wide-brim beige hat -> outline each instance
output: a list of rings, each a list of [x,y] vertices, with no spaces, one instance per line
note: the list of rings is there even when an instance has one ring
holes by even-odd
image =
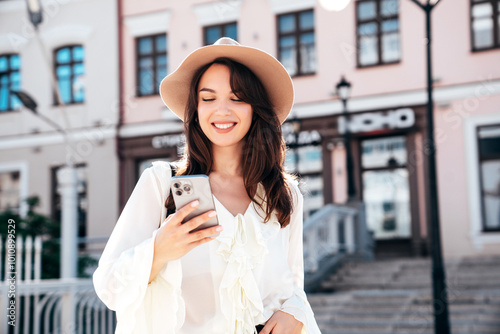
[[[256,48],[241,45],[232,38],[222,37],[212,45],[199,48],[188,55],[176,70],[164,78],[160,85],[160,94],[163,101],[167,107],[177,115],[180,119],[184,121],[184,116],[192,79],[196,71],[201,67],[211,62],[220,57],[225,57],[242,64],[249,68],[261,81],[268,94],[274,109],[281,123],[286,119],[290,112],[294,101],[294,90],[291,77],[281,63],[274,57],[266,52]]]

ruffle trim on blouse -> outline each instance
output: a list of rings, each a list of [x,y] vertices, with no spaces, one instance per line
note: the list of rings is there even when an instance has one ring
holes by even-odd
[[[255,325],[265,321],[263,314],[263,305],[258,286],[252,271],[258,264],[262,263],[268,252],[266,241],[278,223],[279,232],[279,223],[268,222],[270,228],[263,228],[258,225],[265,225],[255,221],[254,217],[250,214],[238,214],[234,219],[234,224],[228,224],[217,239],[220,243],[216,253],[221,255],[227,264],[226,269],[222,277],[220,288],[220,294],[222,311],[227,321],[227,333],[244,334],[255,333]]]

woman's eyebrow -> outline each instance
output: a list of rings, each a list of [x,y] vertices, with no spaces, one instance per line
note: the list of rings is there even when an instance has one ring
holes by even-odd
[[[208,88],[203,88],[199,90],[201,91],[200,92],[205,91],[212,92],[210,93],[215,93],[215,90]]]

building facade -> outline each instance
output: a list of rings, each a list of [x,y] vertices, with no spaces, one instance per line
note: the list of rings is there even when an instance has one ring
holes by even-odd
[[[192,50],[212,43],[222,36],[229,36],[243,44],[263,49],[280,60],[292,76],[295,87],[295,104],[283,131],[290,148],[286,159],[287,169],[300,174],[306,185],[305,208],[306,219],[328,203],[344,204],[347,199],[347,174],[354,178],[355,197],[365,203],[368,226],[373,231],[379,253],[388,250],[397,255],[426,255],[429,251],[429,194],[426,145],[426,102],[425,19],[423,11],[409,0],[352,0],[341,12],[329,11],[322,5],[329,1],[299,0],[272,0],[100,1],[71,0],[41,3],[46,17],[39,28],[40,44],[28,20],[24,0],[2,0],[0,6],[0,210],[10,206],[21,212],[27,209],[20,199],[35,193],[41,197],[41,210],[57,218],[59,202],[55,170],[64,164],[68,156],[73,156],[81,174],[81,235],[92,237],[109,235],[141,172],[155,159],[175,161],[183,149],[183,123],[162,104],[158,91],[162,77],[173,71]],[[458,0],[440,2],[432,13],[434,105],[438,191],[444,257],[483,256],[500,253],[500,45],[499,0]],[[39,112],[64,127],[69,127],[74,136],[74,149],[67,149],[62,135],[20,106],[20,102],[7,95],[7,90],[21,88],[37,100]],[[336,86],[342,76],[351,83],[351,93],[346,105],[349,118],[343,116],[344,106],[337,93]],[[53,72],[66,104],[60,108],[51,89]],[[345,131],[349,134],[354,168],[346,170]]]
[[[283,129],[290,148],[287,158],[287,168],[300,174],[307,184],[305,210],[306,218],[327,203],[345,203],[347,172],[353,173],[356,197],[365,202],[369,228],[373,231],[379,250],[389,249],[402,255],[426,255],[429,250],[429,196],[426,145],[426,104],[425,19],[423,11],[409,0],[354,0],[340,12],[329,11],[319,2],[310,0],[200,1],[134,2],[122,1],[120,31],[124,101],[119,139],[122,178],[121,205],[126,201],[141,171],[151,159],[175,160],[182,147],[182,124],[163,105],[158,95],[158,85],[165,74],[173,71],[193,49],[212,43],[221,36],[230,36],[243,44],[263,49],[278,58],[292,75],[296,91],[295,106]],[[498,13],[500,3],[496,0],[472,1],[441,1],[433,12],[434,119],[437,148],[438,191],[443,249],[446,257],[477,256],[500,253],[500,202],[498,186],[500,179],[499,143],[500,133],[500,49]],[[343,75],[352,85],[351,96],[347,104],[349,119],[343,118],[343,105],[336,94],[335,86]],[[344,137],[347,128],[350,134],[354,170],[346,171]]]
[[[98,2],[78,0],[60,1],[41,1],[43,20],[36,31],[30,21],[25,0],[0,1],[0,210],[11,209],[25,215],[27,208],[24,199],[30,196],[39,196],[41,206],[35,210],[60,221],[61,211],[61,200],[58,190],[57,170],[72,160],[78,170],[78,235],[89,238],[108,234],[117,218],[118,206],[118,160],[116,152],[116,138],[119,110],[118,70],[117,15],[116,2],[107,0]],[[22,107],[20,101],[10,94],[9,90],[23,90],[35,100],[39,114],[53,121],[57,125],[52,125]],[[57,126],[68,133],[68,145]],[[53,89],[56,84],[59,88],[59,98]],[[90,244],[86,250],[91,251],[94,245]],[[103,222],[110,222],[109,226],[103,227]]]

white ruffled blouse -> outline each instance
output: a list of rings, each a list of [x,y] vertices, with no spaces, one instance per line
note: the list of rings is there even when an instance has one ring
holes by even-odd
[[[116,311],[117,321],[116,333],[165,334],[241,334],[254,333],[256,325],[263,324],[278,310],[289,313],[305,325],[302,333],[315,334],[320,332],[303,289],[302,219],[303,209],[303,200],[296,183],[292,182],[294,193],[294,211],[289,225],[282,229],[275,215],[267,223],[263,223],[264,211],[251,203],[245,213],[234,216],[214,197],[219,223],[225,228],[215,240],[195,248],[180,259],[167,263],[153,281],[148,284],[153,258],[155,237],[160,223],[164,224],[166,212],[164,204],[169,192],[171,172],[168,162],[155,161],[152,166],[144,171],[120,216],[101,257],[93,278],[96,293],[109,308]],[[258,194],[262,194],[263,189],[259,185]]]

